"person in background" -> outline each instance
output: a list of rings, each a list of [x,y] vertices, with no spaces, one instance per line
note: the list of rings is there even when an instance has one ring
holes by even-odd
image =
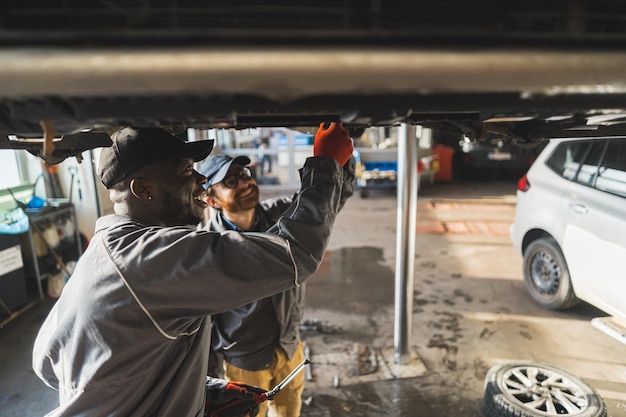
[[[207,204],[204,200],[206,178],[194,169],[194,163],[207,157],[212,148],[212,141],[185,142],[160,128],[128,127],[112,134],[112,146],[101,151],[98,173],[114,204],[114,214],[98,218],[90,245],[79,260],[69,281],[39,330],[33,349],[33,370],[47,385],[59,391],[59,406],[47,416],[134,417],[197,417],[205,414],[225,416],[256,415],[263,390],[247,385],[207,377],[212,314],[218,314],[302,284],[319,268],[341,200],[344,180],[343,166],[352,153],[352,143],[345,131],[332,127],[319,132],[319,145],[304,164],[299,197],[265,233],[213,232],[196,230]]]
[[[265,137],[260,140],[258,147],[257,152],[258,163],[260,167],[260,175],[263,176],[272,172],[272,156],[268,152],[269,142],[269,138]]]
[[[303,316],[305,289],[304,284],[266,298],[259,299],[230,311],[212,316],[213,324],[211,365],[220,364],[223,357],[224,370],[209,367],[209,375],[218,376],[223,372],[227,380],[241,381],[267,390],[271,389],[289,374],[304,358],[304,345],[300,338],[299,326]],[[226,154],[207,157],[198,170],[207,177],[207,194],[206,201],[212,209],[213,213],[204,229],[221,233],[230,230],[244,232],[265,232],[277,221],[298,195],[265,200],[259,203],[259,189],[248,167],[251,161],[247,156],[230,157]],[[305,377],[302,371],[270,402],[261,404],[259,417],[264,417],[269,409],[269,415],[275,417],[296,417],[300,415]],[[343,181],[339,208],[353,194],[354,162],[352,157],[343,167]],[[342,126],[334,125],[331,132]]]

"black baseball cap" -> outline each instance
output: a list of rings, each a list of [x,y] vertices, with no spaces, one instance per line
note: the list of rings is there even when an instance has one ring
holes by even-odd
[[[242,166],[246,166],[252,162],[247,156],[241,156],[233,157],[223,154],[218,155],[213,155],[209,157],[200,165],[199,170],[201,174],[206,176],[208,181],[204,185],[205,189],[207,189],[213,185],[223,181],[231,166],[234,163],[238,164]]]
[[[127,127],[117,131],[111,135],[112,145],[101,151],[98,169],[98,174],[103,184],[107,189],[130,175],[137,170],[154,162],[169,159],[179,159],[190,158],[197,162],[206,158],[210,153],[213,147],[213,140],[207,140],[188,142],[171,134],[162,128],[154,127]]]

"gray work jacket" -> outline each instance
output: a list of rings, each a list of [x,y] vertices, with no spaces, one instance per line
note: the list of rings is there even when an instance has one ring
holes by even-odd
[[[47,416],[132,417],[164,416],[197,417],[204,414],[205,383],[210,341],[210,315],[230,310],[262,296],[266,297],[303,283],[320,265],[341,200],[344,172],[334,159],[327,157],[308,158],[301,172],[301,192],[268,233],[208,232],[189,227],[162,227],[145,224],[127,216],[113,215],[102,217],[96,223],[96,232],[59,298],[43,324],[36,339],[33,354],[33,369],[46,384],[59,391],[60,406]]]
[[[293,287],[265,299],[258,300],[230,311],[213,316],[212,346],[214,351],[222,355],[226,361],[240,368],[251,371],[267,369],[271,364],[276,346],[280,346],[291,360],[300,340],[299,326],[304,313],[305,284],[297,287]],[[291,202],[293,198],[285,197],[262,201],[256,208],[254,231],[265,231],[276,222]],[[340,208],[354,192],[354,161],[352,158],[344,168],[342,194]],[[220,232],[233,229],[233,225],[224,220],[223,216],[218,211],[206,227],[208,230]],[[213,374],[218,374],[213,370]]]

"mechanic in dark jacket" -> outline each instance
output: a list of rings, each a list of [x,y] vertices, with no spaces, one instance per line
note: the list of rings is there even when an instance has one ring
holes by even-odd
[[[48,417],[199,417],[204,415],[206,398],[210,412],[215,402],[226,400],[238,395],[248,398],[253,394],[260,398],[258,392],[237,384],[206,384],[211,328],[211,316],[303,284],[317,269],[321,263],[340,204],[343,184],[343,166],[352,154],[352,144],[348,135],[332,127],[317,133],[313,157],[305,161],[298,197],[266,233],[210,232],[196,230],[207,206],[204,200],[206,178],[194,169],[194,162],[204,159],[212,149],[212,141],[185,142],[158,128],[124,128],[112,135],[113,146],[102,150],[98,173],[114,204],[114,213],[97,219],[95,234],[64,289],[39,331],[33,349],[33,367],[36,374],[49,386],[59,391],[59,407],[49,413]],[[232,416],[254,413],[257,406],[255,401],[252,407]]]
[[[228,380],[240,381],[269,390],[289,374],[304,358],[304,347],[300,337],[299,326],[303,316],[305,289],[304,285],[258,300],[225,313],[213,315],[212,354],[218,353],[224,360],[224,375]],[[229,230],[248,232],[263,232],[272,226],[297,196],[269,199],[259,203],[259,189],[248,167],[251,161],[247,156],[231,157],[227,155],[209,156],[198,170],[207,177],[207,202],[214,213],[204,228],[211,231],[223,232]],[[274,417],[296,417],[300,415],[305,377],[302,371],[275,396],[273,402],[261,404],[258,416],[264,417],[270,408],[269,414]],[[350,158],[343,168],[344,172],[340,208],[353,193],[354,171],[354,159]],[[209,373],[217,376],[221,373],[219,369],[209,369]],[[217,364],[216,356],[211,356],[210,364]]]

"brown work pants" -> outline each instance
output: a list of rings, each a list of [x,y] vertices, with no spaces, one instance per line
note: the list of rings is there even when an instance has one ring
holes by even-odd
[[[256,371],[250,371],[244,370],[224,361],[225,374],[225,378],[229,380],[241,382],[259,387],[269,391],[282,380],[296,367],[304,360],[304,347],[301,341],[290,361],[281,347],[275,349],[274,359],[270,367],[264,370]],[[304,388],[305,372],[301,371],[280,391],[276,395],[272,401],[267,401],[261,404],[258,417],[299,417],[302,404],[302,395]]]

